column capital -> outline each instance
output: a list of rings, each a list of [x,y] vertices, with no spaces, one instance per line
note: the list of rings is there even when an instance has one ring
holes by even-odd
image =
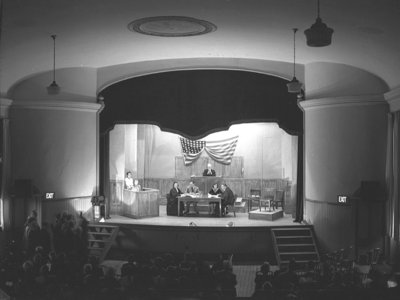
[[[337,107],[350,107],[359,106],[382,105],[387,105],[383,95],[363,95],[361,96],[355,96],[335,97],[331,97],[316,99],[312,99],[299,102],[299,106],[305,111],[317,109],[327,109]]]
[[[7,118],[8,116],[9,107],[12,105],[13,101],[13,100],[6,98],[0,98],[0,118]]]
[[[98,103],[81,102],[71,101],[14,101],[12,108],[15,109],[28,109],[49,110],[53,110],[57,111],[64,110],[74,111],[89,112],[97,112],[102,109],[102,105]]]
[[[384,94],[385,99],[389,105],[390,106],[390,110],[391,112],[398,111],[400,110],[400,86],[397,86],[388,92]]]

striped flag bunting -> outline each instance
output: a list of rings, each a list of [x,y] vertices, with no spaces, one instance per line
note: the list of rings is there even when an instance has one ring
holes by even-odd
[[[189,165],[195,161],[201,154],[204,149],[211,158],[220,163],[225,164],[230,164],[235,151],[238,140],[238,135],[224,140],[212,141],[192,140],[180,137],[181,146],[185,165]]]

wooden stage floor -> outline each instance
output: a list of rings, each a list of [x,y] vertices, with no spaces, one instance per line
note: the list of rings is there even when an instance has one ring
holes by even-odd
[[[218,217],[213,217],[204,212],[200,212],[200,215],[179,216],[167,216],[166,211],[166,205],[160,205],[160,215],[157,217],[153,217],[138,219],[134,219],[119,215],[111,215],[110,219],[106,219],[104,223],[121,224],[150,225],[161,226],[189,226],[192,222],[192,226],[207,227],[229,227],[229,223],[232,222],[231,226],[238,227],[263,227],[286,226],[302,226],[298,223],[294,223],[291,215],[283,214],[283,217],[273,221],[254,219],[249,219],[249,214],[237,212],[234,218],[232,211],[226,216],[220,218]]]

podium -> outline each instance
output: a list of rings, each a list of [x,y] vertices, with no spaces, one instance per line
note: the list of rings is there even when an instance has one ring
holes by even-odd
[[[159,190],[155,189],[145,188],[141,191],[137,191],[123,190],[123,199],[122,204],[123,208],[122,211],[122,215],[128,217],[137,219],[138,218],[152,217],[159,216],[159,200],[158,202],[159,194]]]
[[[210,191],[213,184],[217,183],[219,187],[222,182],[223,181],[221,176],[191,176],[190,181],[191,179],[198,188],[199,188],[200,192],[202,192],[203,195],[207,195],[209,191]]]

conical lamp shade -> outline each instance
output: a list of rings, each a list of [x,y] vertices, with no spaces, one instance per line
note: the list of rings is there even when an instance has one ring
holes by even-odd
[[[61,89],[59,85],[56,83],[55,78],[55,59],[56,49],[55,47],[56,35],[51,35],[51,37],[53,40],[53,80],[51,84],[47,87],[46,86],[47,92],[48,94],[52,95],[57,94],[59,93]]]
[[[61,89],[59,85],[54,81],[45,89],[47,89],[47,93],[51,95],[57,94],[59,93]]]

